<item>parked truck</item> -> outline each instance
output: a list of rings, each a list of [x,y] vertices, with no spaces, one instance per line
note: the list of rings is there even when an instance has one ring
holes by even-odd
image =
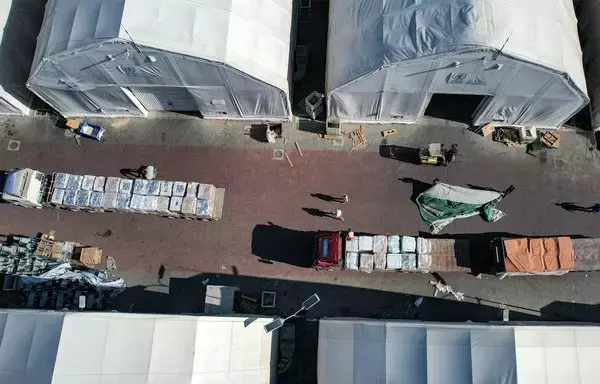
[[[507,276],[532,275],[561,275],[573,271],[600,271],[600,239],[588,238],[553,237],[542,237],[540,238],[498,238],[491,242],[493,261],[493,272],[501,279]]]
[[[316,233],[314,245],[314,267],[318,269],[335,269],[358,270],[368,272],[376,270],[383,271],[426,272],[434,271],[457,272],[471,272],[470,251],[469,241],[462,239],[431,239],[419,237],[392,235],[376,235],[361,233],[353,234],[341,231],[320,231]]]
[[[507,276],[526,275],[559,275],[574,271],[600,271],[600,239],[560,237],[528,238],[497,238],[487,243],[485,253],[480,250],[475,251],[472,242],[466,239],[432,238],[392,235],[378,235],[337,231],[320,231],[315,234],[313,266],[318,269],[339,269],[365,271],[442,272],[487,273],[494,274],[501,279]],[[479,269],[485,265],[485,270]]]
[[[1,188],[1,200],[10,204],[31,208],[55,208],[74,211],[91,212],[123,212],[159,215],[163,217],[204,220],[219,220],[222,215],[225,190],[212,185],[195,182],[185,182],[137,179],[133,180],[124,178],[87,175],[80,175],[58,172],[50,174],[28,168],[18,168],[3,174]]]

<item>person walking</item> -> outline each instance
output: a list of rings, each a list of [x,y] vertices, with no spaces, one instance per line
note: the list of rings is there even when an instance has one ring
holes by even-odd
[[[351,241],[354,240],[355,236],[355,235],[351,228],[349,228],[348,231],[347,236],[347,240]]]
[[[331,213],[335,218],[335,219],[339,220],[344,221],[343,214],[342,210],[341,209],[337,209],[331,212]]]
[[[349,196],[345,194],[340,197],[334,198],[333,200],[341,203],[345,203],[349,202]]]
[[[149,166],[142,166],[138,169],[137,173],[138,171],[139,178],[143,178],[149,180],[153,180],[157,175],[157,171],[155,167],[151,165],[147,165]]]

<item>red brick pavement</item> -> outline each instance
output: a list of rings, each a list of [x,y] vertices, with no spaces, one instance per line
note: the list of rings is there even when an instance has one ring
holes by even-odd
[[[211,183],[226,188],[224,216],[220,222],[194,222],[131,214],[89,214],[47,210],[39,211],[4,205],[0,206],[0,233],[33,233],[51,228],[56,229],[58,237],[102,247],[106,253],[115,257],[121,270],[155,273],[161,264],[172,270],[221,273],[234,267],[242,275],[294,275],[313,274],[311,270],[284,263],[264,264],[252,252],[252,234],[255,226],[270,222],[286,228],[301,230],[336,229],[388,233],[415,233],[428,229],[420,220],[416,207],[409,200],[413,185],[398,181],[403,176],[429,182],[437,177],[448,182],[505,188],[512,183],[518,190],[499,206],[509,215],[497,223],[487,224],[477,217],[450,224],[447,231],[459,233],[505,231],[518,233],[599,235],[596,216],[568,213],[553,205],[555,201],[594,202],[599,180],[594,170],[579,169],[576,176],[568,169],[549,171],[549,166],[535,161],[527,165],[500,158],[475,158],[443,168],[412,165],[380,157],[376,152],[347,153],[304,150],[304,157],[300,157],[292,147],[289,153],[295,167],[290,168],[287,162],[272,160],[272,151],[189,147],[123,146],[85,142],[80,147],[67,143],[51,144],[23,143],[20,152],[0,152],[0,169],[29,166],[43,170],[118,176],[121,168],[136,168],[141,164],[153,164],[158,168],[160,178]],[[339,206],[344,210],[345,222],[309,216],[302,207],[330,209]],[[301,258],[304,253],[293,242],[294,236],[275,241],[282,259]],[[349,194],[350,204],[327,203],[310,196],[311,193]]]

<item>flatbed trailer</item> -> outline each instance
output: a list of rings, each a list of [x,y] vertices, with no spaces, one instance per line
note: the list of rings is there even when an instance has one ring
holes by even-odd
[[[28,168],[12,170],[2,176],[2,201],[10,204],[37,209],[50,208],[89,213],[112,212],[158,215],[163,217],[193,220],[216,221],[222,217],[225,190],[210,184],[161,180],[129,179],[124,178],[73,174],[58,172],[48,174]]]
[[[354,233],[353,238],[349,238],[349,232],[337,231],[320,231],[316,233],[314,244],[314,268],[321,269],[356,270],[365,272],[382,271],[421,272],[471,272],[469,241],[461,239],[449,239],[429,238],[394,235],[378,235],[363,233]]]
[[[600,238],[572,238],[563,236],[558,237],[498,238],[491,243],[491,249],[493,253],[493,272],[499,277],[526,275],[561,275],[572,272],[600,271]]]

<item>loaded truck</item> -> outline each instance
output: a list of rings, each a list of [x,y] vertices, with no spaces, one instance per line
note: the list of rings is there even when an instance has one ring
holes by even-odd
[[[431,272],[439,271],[454,272],[471,272],[469,241],[462,239],[431,239],[420,237],[393,235],[389,236],[360,233],[349,236],[350,232],[336,231],[318,231],[315,236],[314,247],[314,267],[318,269],[335,269],[358,270],[367,272],[376,271]]]
[[[492,241],[491,246],[493,261],[493,272],[501,279],[507,276],[532,275],[561,275],[573,271],[583,272],[600,270],[600,239],[594,238],[546,237],[539,238],[497,238]]]
[[[6,203],[31,208],[55,208],[73,211],[92,212],[113,212],[151,214],[171,218],[193,219],[210,221],[221,219],[225,190],[208,183],[152,180],[72,174],[62,172],[46,173],[28,168],[19,168],[3,173],[1,183],[1,200]]]
[[[314,238],[314,251],[313,266],[318,269],[334,270],[338,269],[364,271],[443,272],[490,273],[502,279],[507,276],[526,275],[560,275],[572,271],[600,271],[600,239],[560,237],[528,238],[496,238],[486,244],[486,251],[476,250],[468,239],[432,238],[392,235],[379,235],[338,231],[318,231]]]

